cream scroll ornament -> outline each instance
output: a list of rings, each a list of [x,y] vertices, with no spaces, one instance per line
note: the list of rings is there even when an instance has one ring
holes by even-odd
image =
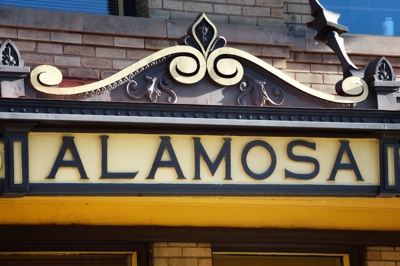
[[[97,82],[81,86],[66,88],[59,88],[58,85],[62,80],[61,72],[55,67],[44,65],[35,68],[31,74],[31,83],[36,90],[49,98],[66,99],[80,99],[89,98],[117,88],[124,85],[129,97],[133,99],[140,99],[146,96],[150,102],[156,102],[162,92],[168,93],[168,102],[173,103],[177,101],[177,95],[172,89],[172,80],[182,84],[195,84],[207,76],[220,87],[237,86],[240,94],[236,103],[241,104],[244,96],[250,95],[254,105],[261,106],[268,105],[281,105],[285,98],[283,90],[279,88],[273,89],[273,97],[269,96],[265,87],[265,81],[259,80],[245,73],[245,69],[241,62],[252,64],[296,89],[320,99],[334,103],[349,104],[354,104],[365,100],[368,95],[368,87],[364,80],[355,76],[345,79],[342,83],[343,94],[339,95],[333,95],[312,89],[296,81],[262,60],[246,52],[234,48],[226,47],[226,40],[222,37],[217,37],[217,29],[205,14],[201,14],[188,30],[188,34],[179,40],[179,45],[163,49],[133,64],[110,77]],[[146,74],[145,79],[148,85],[142,89],[138,84],[137,76],[142,72],[150,70],[155,66],[169,61],[168,70],[151,74]],[[271,99],[278,97],[278,101]]]

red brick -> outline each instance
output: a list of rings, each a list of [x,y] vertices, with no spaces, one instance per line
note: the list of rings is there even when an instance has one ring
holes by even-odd
[[[81,58],[79,57],[60,56],[59,56],[55,56],[54,59],[54,63],[55,65],[66,66],[81,66]]]
[[[115,69],[123,69],[137,62],[137,60],[113,60],[112,64],[112,68]]]
[[[147,39],[146,41],[145,39],[145,48],[148,49],[162,49],[176,45],[174,41],[164,40],[151,39]]]
[[[299,14],[289,14],[285,13],[284,16],[284,22],[289,23],[301,23],[302,19],[301,15]]]
[[[259,27],[260,26],[277,27],[286,27],[286,25],[282,19],[280,18],[262,17],[258,17],[257,19]]]
[[[65,45],[64,48],[64,53],[67,54],[75,55],[90,56],[95,56],[95,51],[94,47],[85,46],[77,45]]]
[[[315,64],[311,64],[311,72],[320,73],[328,73],[337,74],[339,66],[335,65],[327,65]]]
[[[255,5],[255,0],[227,0],[227,3],[230,4],[246,5],[251,5],[251,6]]]
[[[117,73],[119,71],[112,71],[106,70],[104,71],[105,70],[101,71],[101,79],[104,79],[109,77]]]
[[[85,34],[84,36],[83,34],[83,43],[86,44],[90,44],[106,46],[112,46],[114,45],[114,41],[113,37],[110,36],[100,35]]]
[[[243,15],[253,16],[270,17],[271,11],[269,7],[249,7],[245,6],[244,8],[243,6]]]
[[[324,54],[322,55],[323,61],[323,63],[334,64],[340,64],[340,62],[337,56],[333,54]]]
[[[116,37],[115,36],[114,41],[115,46],[120,47],[141,48],[144,48],[144,39],[140,38],[136,38],[120,37]]]
[[[38,52],[41,53],[47,53],[58,54],[62,54],[63,52],[63,47],[61,44],[45,43],[40,43],[40,41],[37,45]]]
[[[289,56],[289,50],[287,47],[271,46],[266,46],[262,47],[262,55],[265,56],[271,57],[288,58]]]
[[[183,6],[183,2],[181,1],[175,1],[167,0],[163,0],[163,9],[174,10],[184,10]]]
[[[168,259],[166,258],[156,258],[152,261],[154,261],[154,264],[152,265],[157,266],[168,266]]]
[[[135,59],[140,60],[154,53],[154,51],[146,50],[128,50],[127,53],[127,58],[130,59]]]
[[[232,15],[240,15],[242,14],[242,10],[241,6],[231,5],[214,5],[214,13],[218,13]]]
[[[396,266],[396,263],[395,262],[391,262],[375,261],[368,261],[367,263],[366,261],[366,266]]]
[[[289,13],[304,14],[311,14],[311,9],[309,4],[288,4],[288,11]]]
[[[35,51],[36,49],[36,42],[22,41],[13,41],[14,43],[17,47],[19,51]]]
[[[53,56],[47,55],[38,54],[22,53],[22,55],[21,55],[24,60],[26,65],[28,64],[43,65],[43,64],[52,65],[54,64]]]
[[[169,266],[194,266],[198,265],[198,263],[197,259],[191,258],[171,258],[173,259],[169,259]]]
[[[301,82],[302,83],[323,83],[323,76],[318,74],[308,74],[296,73],[295,76],[297,81]]]
[[[213,11],[213,5],[208,3],[189,2],[185,2],[185,5],[184,10],[187,11],[201,12],[208,13],[206,12],[212,13]]]
[[[187,247],[189,248],[183,248],[183,256],[186,257],[210,257],[212,256],[211,249],[212,248],[202,248],[194,247],[196,248],[191,248]]]
[[[257,25],[257,17],[243,16],[229,16],[229,24],[249,25]]]
[[[284,16],[284,14],[283,9],[279,8],[271,8],[271,17],[279,18],[283,18]]]
[[[273,66],[276,68],[282,69],[286,69],[287,65],[286,64],[286,60],[284,59],[273,59]]]
[[[400,261],[400,251],[396,252],[382,251],[381,254],[382,260],[383,260]]]
[[[236,44],[231,46],[237,49],[242,50],[251,54],[255,56],[260,56],[262,55],[261,51],[261,47],[260,46],[250,45],[238,45]]]
[[[5,38],[16,39],[17,37],[17,31],[16,29],[6,28],[0,27],[0,38]]]
[[[302,53],[295,53],[294,58],[296,62],[303,62],[318,63],[322,63],[322,55],[320,54]]]
[[[50,41],[50,34],[48,31],[30,30],[25,30],[21,29],[19,30],[18,31],[18,38],[21,39],[31,40],[46,41]]]
[[[367,260],[371,260],[380,261],[381,259],[381,252],[379,251],[367,251],[367,255],[366,253]]]
[[[212,263],[212,259],[198,259],[198,265],[201,266],[210,266],[214,265]]]
[[[81,44],[82,42],[82,34],[69,33],[61,32],[51,32],[51,41],[56,42],[68,43],[72,43]]]
[[[335,95],[337,94],[334,85],[320,84],[310,84],[309,87],[311,87],[313,89],[329,94]],[[308,84],[303,84],[306,85]]]
[[[178,247],[154,247],[154,257],[181,257],[182,255],[182,248]]]
[[[107,48],[96,48],[96,55],[97,57],[112,58],[126,58],[126,51],[125,49]]]
[[[81,69],[70,69],[69,72],[69,76],[72,77],[89,78],[95,79],[99,79],[100,77],[100,72],[99,70]]]
[[[341,75],[333,75],[325,74],[323,75],[324,83],[327,84],[336,84],[339,80],[343,79],[343,76]]]
[[[257,0],[256,4],[260,6],[277,7],[283,7],[283,0]]]
[[[82,58],[82,66],[92,68],[105,68],[109,69],[112,68],[112,62],[110,59],[96,58]]]
[[[310,72],[310,64],[302,63],[293,63],[287,62],[286,65],[287,70],[291,72]]]

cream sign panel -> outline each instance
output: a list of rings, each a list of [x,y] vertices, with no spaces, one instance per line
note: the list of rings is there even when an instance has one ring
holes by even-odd
[[[212,136],[121,134],[93,134],[29,133],[29,173],[30,183],[134,183],[157,184],[164,183],[179,184],[275,184],[378,185],[379,179],[378,139],[362,139],[269,137]]]

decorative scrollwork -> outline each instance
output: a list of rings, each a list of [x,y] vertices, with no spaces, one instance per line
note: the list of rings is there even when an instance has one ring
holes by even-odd
[[[393,68],[389,60],[385,57],[380,57],[370,62],[365,69],[365,72],[364,79],[366,82],[377,81],[395,81],[396,79]]]
[[[31,83],[40,95],[47,98],[68,99],[85,99],[120,88],[126,89],[127,97],[136,100],[146,98],[153,102],[157,102],[161,98],[173,103],[177,102],[177,94],[172,90],[173,82],[178,82],[184,84],[194,84],[200,81],[208,74],[208,78],[220,86],[239,86],[241,93],[238,99],[238,104],[242,104],[247,101],[259,106],[272,105],[281,105],[285,99],[284,91],[278,87],[285,88],[282,84],[295,88],[304,93],[325,101],[343,104],[353,104],[365,100],[368,95],[368,88],[362,78],[348,77],[339,86],[342,91],[339,95],[328,94],[311,88],[298,82],[262,60],[248,53],[238,49],[227,47],[225,38],[217,36],[217,29],[205,14],[201,14],[188,30],[188,34],[177,42],[181,45],[165,48],[133,64],[113,75],[100,81],[75,87],[65,88],[58,86],[62,79],[61,72],[50,66],[40,66],[31,71]],[[275,88],[265,88],[266,82],[259,81],[249,76],[246,67],[246,74],[244,67],[250,64],[282,83]],[[332,34],[328,36],[322,35],[329,38],[323,40],[328,42],[341,32],[335,28],[329,29]],[[389,78],[387,68],[382,64],[381,78]],[[155,71],[162,71],[155,74],[148,74],[151,68],[163,64]],[[143,87],[139,80],[144,77]],[[168,97],[162,97],[162,93],[166,93]],[[377,79],[374,71],[373,73],[375,80]],[[371,64],[370,69],[374,70]]]
[[[137,95],[132,94],[132,91],[138,91],[138,85],[136,81],[132,80],[128,83],[126,87],[127,93],[129,97],[135,100],[140,100],[146,96],[151,102],[155,103],[161,95],[161,91],[166,92],[169,96],[167,100],[170,103],[175,103],[177,99],[176,93],[172,89],[172,83],[168,75],[166,75],[167,71],[163,71],[152,75],[146,75],[145,78],[148,82],[148,85],[146,86],[146,90],[144,90]]]
[[[241,95],[239,96],[237,101],[239,105],[243,105],[243,98],[249,95],[254,105],[259,106],[264,106],[268,104],[271,105],[278,106],[282,105],[285,99],[285,94],[281,88],[274,88],[272,92],[273,96],[278,98],[278,101],[275,101],[270,98],[265,88],[266,81],[260,81],[248,75],[244,75],[244,79],[240,82],[239,89],[241,91]]]
[[[237,60],[233,58],[226,56],[229,55],[231,50],[228,48],[218,48],[215,52],[211,54],[207,61],[207,66],[208,72],[213,81],[220,85],[224,86],[228,86],[238,84],[242,78],[244,74],[244,70],[242,64]]]
[[[393,74],[391,66],[384,60],[382,60],[382,61],[378,68],[377,75],[379,80],[386,81],[392,81],[393,79]]]
[[[8,66],[23,66],[23,61],[17,48],[14,43],[10,40],[5,40],[0,47],[1,61],[1,65]]]

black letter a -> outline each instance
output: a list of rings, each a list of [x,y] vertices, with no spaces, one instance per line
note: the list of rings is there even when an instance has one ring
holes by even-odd
[[[66,136],[67,137],[63,137],[63,143],[61,148],[50,173],[48,177],[45,178],[50,179],[55,179],[56,174],[60,166],[61,167],[77,167],[79,171],[82,180],[83,179],[88,179],[78,152],[76,146],[74,142],[74,137],[70,137]],[[63,160],[68,148],[69,148],[72,154],[73,158],[73,160]]]

